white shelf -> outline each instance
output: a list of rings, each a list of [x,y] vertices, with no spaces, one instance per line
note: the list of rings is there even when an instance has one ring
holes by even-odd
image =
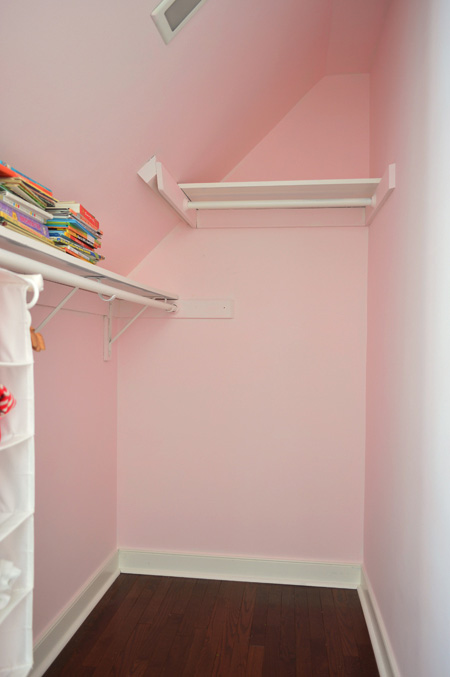
[[[2,440],[0,442],[0,454],[4,450],[8,449],[30,439],[34,436],[31,432],[28,434],[16,434],[8,436],[2,437]]]
[[[137,283],[128,278],[98,266],[89,263],[60,251],[57,248],[34,239],[20,234],[0,226],[0,248],[4,250],[50,266],[55,269],[74,274],[87,279],[91,279],[127,292],[139,295],[148,298],[164,298],[175,301],[178,297],[172,293]],[[14,265],[8,264],[8,268],[20,274],[21,270],[14,270]]]
[[[19,527],[28,519],[32,516],[33,512],[18,512],[9,515],[5,518],[0,513],[0,542],[9,536],[13,531]]]
[[[30,276],[40,276],[46,280],[70,287],[71,290],[36,328],[37,332],[54,317],[79,289],[99,294],[103,300],[110,302],[119,299],[136,304],[141,307],[137,314],[116,336],[112,338],[112,312],[110,303],[104,326],[104,360],[110,359],[112,343],[149,307],[165,311],[165,313],[175,313],[179,307],[173,302],[179,298],[175,294],[136,283],[130,279],[83,261],[60,251],[55,247],[9,230],[0,225],[0,267],[24,276],[31,283]]]
[[[0,362],[0,367],[9,367],[14,368],[21,367],[25,367],[33,365],[33,362],[28,361],[25,361],[21,362]]]
[[[0,610],[0,624],[4,621],[19,603],[28,595],[32,592],[32,588],[28,588],[24,589],[16,589],[11,592],[11,598],[7,606]],[[0,676],[2,672],[0,669]]]
[[[0,677],[26,677],[29,673],[32,667],[32,662],[27,664],[10,669],[4,670],[0,670]]]
[[[34,567],[34,522],[34,398],[32,354],[29,332],[30,315],[27,308],[25,295],[31,281],[8,271],[0,269],[0,305],[4,310],[0,327],[0,350],[3,360],[1,377],[16,399],[16,405],[2,419],[2,430],[3,440],[0,444],[0,503],[2,511],[0,515],[0,558],[10,562],[20,570],[17,580],[11,581],[10,599],[5,608],[0,610],[0,675],[15,675],[25,677],[31,668],[32,658],[32,614]]]
[[[161,163],[153,156],[137,173],[146,184],[170,205],[188,225],[195,228],[210,227],[249,227],[249,218],[241,215],[246,211],[254,211],[258,216],[250,220],[252,227],[259,227],[327,225],[368,225],[395,187],[395,164],[390,164],[383,178],[369,178],[347,179],[201,183],[177,183]],[[293,219],[292,214],[287,218],[279,216],[282,210],[293,212],[300,210],[316,212],[314,216],[309,215]],[[345,216],[346,222],[342,223],[342,210],[357,210],[356,218]],[[262,210],[272,210],[272,221],[268,224]],[[213,213],[229,210],[227,217],[217,219]],[[337,218],[334,224],[329,213],[332,209]],[[317,210],[322,210],[323,218],[317,215]]]
[[[201,203],[211,203],[216,202],[223,203],[230,202],[234,204],[234,208],[242,208],[242,203],[258,201],[262,203],[270,202],[299,201],[299,209],[303,201],[318,201],[323,205],[324,201],[335,200],[342,200],[348,203],[342,206],[353,206],[348,201],[353,200],[362,200],[357,206],[368,206],[381,180],[375,177],[374,179],[365,179],[282,181],[199,183],[187,183],[178,185],[191,202],[197,204],[196,208],[201,208]]]

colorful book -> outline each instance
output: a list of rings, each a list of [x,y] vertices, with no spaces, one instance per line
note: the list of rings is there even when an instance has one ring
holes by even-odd
[[[49,234],[48,229],[46,225],[37,221],[31,217],[20,212],[4,202],[0,202],[0,216],[20,223],[48,238]]]
[[[69,217],[54,217],[46,222],[47,227],[55,227],[59,226],[72,227],[75,229],[81,230],[85,233],[92,236],[98,241],[100,239],[103,233],[100,231],[96,231],[84,223],[73,215]]]
[[[94,229],[99,230],[99,223],[97,219],[82,205],[80,203],[68,201],[67,202],[57,201],[55,204],[55,209],[67,209],[73,212],[81,217],[85,221]]]
[[[0,186],[5,188],[16,195],[43,209],[47,208],[48,203],[35,192],[33,192],[29,186],[27,186],[23,180],[18,178],[12,178],[0,177]]]
[[[93,251],[99,247],[97,247],[87,242],[67,231],[60,231],[52,229],[49,229],[49,236],[53,239],[60,238],[64,238],[68,241],[75,243],[75,244],[84,248],[90,251]]]
[[[0,185],[0,200],[21,212],[30,216],[37,221],[44,223],[51,217],[51,214],[31,204],[27,201],[17,196],[5,189]]]
[[[77,245],[66,238],[62,237],[57,237],[52,240],[58,247],[67,253],[71,254],[90,262],[95,263],[105,258],[103,256],[91,251],[85,249]]]
[[[101,246],[100,241],[88,234],[71,226],[54,226],[50,223],[48,226],[49,232],[53,232],[56,234],[63,234],[68,236],[72,236],[77,238],[88,244],[89,246],[97,248]]]
[[[82,217],[81,214],[67,208],[54,207],[47,209],[51,214],[53,219],[58,220],[66,221],[67,220],[74,220],[84,227],[87,231],[92,233],[96,238],[100,237],[104,234],[99,228],[95,228]]]
[[[37,182],[24,174],[18,170],[12,167],[6,163],[0,160],[0,176],[20,177],[28,184],[30,184],[36,188],[41,192],[45,193],[51,196],[53,192],[48,188]]]
[[[28,237],[31,237],[51,246],[54,246],[50,237],[46,237],[37,231],[29,228],[23,224],[19,222],[9,218],[5,215],[1,216],[0,214],[0,225],[8,229]]]

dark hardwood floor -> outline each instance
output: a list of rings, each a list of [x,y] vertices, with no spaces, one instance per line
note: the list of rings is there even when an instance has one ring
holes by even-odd
[[[379,677],[373,652],[357,592],[349,590],[133,575],[121,575],[112,586],[46,673],[45,677],[67,676],[72,677],[140,676],[177,677],[243,676],[260,677]]]

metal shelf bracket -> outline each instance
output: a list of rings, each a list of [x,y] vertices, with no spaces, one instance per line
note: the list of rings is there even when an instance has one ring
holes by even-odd
[[[114,299],[112,298],[109,302],[108,314],[104,316],[104,361],[109,361],[112,356],[112,345],[135,321],[148,309],[147,305],[142,306],[138,312],[131,318],[123,328],[119,330],[115,336],[112,336],[112,321],[113,317],[112,310],[112,303]],[[166,309],[165,313],[172,313],[177,311],[176,306],[173,306]]]
[[[78,287],[74,287],[61,301],[49,314],[36,328],[35,331],[38,332],[58,313],[69,300],[79,289]]]

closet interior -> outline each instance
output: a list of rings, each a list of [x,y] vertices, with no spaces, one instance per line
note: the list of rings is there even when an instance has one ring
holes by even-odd
[[[382,677],[442,677],[450,660],[445,631],[450,622],[448,530],[449,344],[448,302],[450,249],[447,178],[450,174],[448,3],[441,0],[411,3],[400,0],[287,0],[275,8],[265,0],[208,0],[165,43],[154,24],[148,3],[25,1],[1,5],[0,41],[13,66],[5,65],[0,130],[0,301],[0,675],[41,677],[120,573],[147,574],[357,589]],[[14,188],[26,195],[28,176],[51,188],[62,202],[88,208],[93,221],[70,254],[60,245],[66,236],[50,199],[51,220],[28,238],[5,194]]]

